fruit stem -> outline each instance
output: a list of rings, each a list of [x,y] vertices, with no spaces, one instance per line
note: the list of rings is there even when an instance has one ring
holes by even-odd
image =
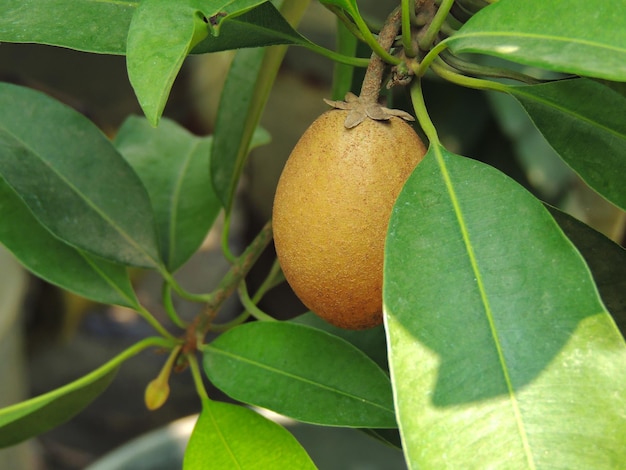
[[[423,96],[422,85],[422,78],[417,78],[411,88],[411,98],[416,116],[421,127],[429,141],[430,145],[439,144],[439,139],[437,131],[428,113]]]
[[[402,0],[401,5],[402,11],[401,15],[402,27],[402,42],[406,57],[414,58],[417,54],[412,39],[412,29],[411,25],[415,17],[415,0]]]
[[[172,289],[170,284],[164,282],[162,288],[162,303],[167,314],[170,320],[177,326],[182,329],[186,328],[187,324],[180,318],[174,306],[172,299]]]
[[[164,338],[172,340],[175,340],[175,337],[165,329],[157,319],[144,307],[140,305],[136,312],[149,324]]]
[[[515,71],[502,68],[476,64],[466,61],[450,52],[449,50],[444,50],[439,57],[447,64],[460,72],[470,75],[514,80],[525,83],[529,85],[535,85],[543,82],[528,75]]]
[[[239,284],[238,291],[240,300],[244,306],[246,311],[250,313],[255,319],[262,321],[276,321],[274,318],[262,311],[250,297],[248,291],[245,281],[246,280],[242,280]]]
[[[444,79],[451,82],[464,87],[482,90],[492,90],[507,93],[510,91],[510,87],[502,83],[462,75],[458,73],[440,58],[437,58],[431,65],[432,70],[439,76]]]
[[[202,377],[196,355],[192,353],[187,355],[187,359],[189,364],[195,387],[198,395],[202,401],[210,399],[203,382]]]
[[[360,101],[365,104],[376,103],[377,104],[386,63],[375,50],[371,56],[369,64],[365,74],[360,94]],[[401,7],[397,7],[388,17],[378,36],[378,43],[381,49],[389,52],[401,27],[401,21],[402,11]]]
[[[229,298],[238,287],[269,243],[272,238],[272,225],[270,220],[262,229],[252,242],[238,258],[236,258],[233,264],[221,281],[218,287],[214,292],[210,294],[202,313],[198,315],[187,329],[186,338],[186,345],[187,349],[195,349],[197,345],[211,328],[211,324],[225,300]],[[189,353],[185,349],[184,354]]]
[[[428,51],[431,47],[445,20],[455,0],[443,0],[436,13],[423,36],[419,39],[418,43],[421,50]]]

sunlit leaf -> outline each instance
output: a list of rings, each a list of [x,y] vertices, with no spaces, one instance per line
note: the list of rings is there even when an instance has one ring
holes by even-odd
[[[583,256],[591,272],[604,304],[613,317],[623,336],[626,336],[626,293],[626,250],[602,234],[572,217],[552,207],[547,207],[561,228]]]
[[[622,436],[626,435],[626,344],[598,296],[592,277],[582,258],[540,202],[508,177],[489,166],[453,154],[434,144],[399,196],[390,222],[385,257],[384,306],[397,415],[409,468],[542,468],[617,469],[626,459]]]
[[[273,469],[280,470],[287,468],[292,469],[312,469],[316,468],[308,455],[296,440],[286,429],[251,410],[242,406],[207,400],[203,400],[203,408],[192,434],[185,453],[183,470],[205,470],[210,462],[210,467],[216,469],[245,468]]]

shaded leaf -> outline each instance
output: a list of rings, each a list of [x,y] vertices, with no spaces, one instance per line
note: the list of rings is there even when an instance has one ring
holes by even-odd
[[[604,304],[613,317],[623,336],[626,336],[626,293],[626,250],[601,233],[563,212],[548,206],[550,212],[561,228],[583,256],[591,272]]]
[[[327,6],[334,6],[346,11],[348,13],[353,17],[360,16],[357,2],[354,0],[320,0],[320,4],[321,3]]]
[[[98,302],[136,308],[137,302],[126,268],[91,256],[62,242],[43,227],[35,218],[23,202],[0,177],[0,242],[29,270],[42,279],[82,296]]]
[[[224,207],[229,208],[232,202],[233,195],[249,151],[252,146],[265,144],[269,142],[269,134],[256,127],[267,96],[259,96],[255,93],[266,52],[264,49],[248,49],[238,51],[231,64],[221,95],[215,126],[212,153],[214,157],[211,161],[211,174],[214,188]]]
[[[79,113],[39,92],[2,82],[0,86],[0,175],[25,203],[40,223],[56,236],[72,246],[123,264],[150,267],[158,266],[158,253],[153,217],[148,196],[137,175],[96,126]]]
[[[195,426],[185,453],[183,470],[205,470],[209,461],[211,468],[222,469],[238,468],[281,469],[315,469],[315,466],[305,451],[296,440],[286,429],[251,410],[241,406],[204,399],[201,413]]]
[[[396,428],[389,379],[381,369],[360,351],[346,341],[317,329],[291,323],[275,322],[256,322],[232,328],[204,348],[204,367],[208,377],[219,388],[232,397],[245,403],[262,407],[304,422],[334,426]]]
[[[145,339],[126,350],[99,368],[77,380],[50,392],[0,410],[0,447],[8,447],[47,431],[65,422],[84,408],[105,390],[114,377],[120,364],[148,347],[157,346],[165,347],[170,344],[162,338],[155,337]]]
[[[208,24],[214,36],[219,36],[220,31],[220,27],[224,21],[240,16],[259,5],[267,2],[267,0],[209,0],[204,2],[198,2],[203,4],[205,13],[208,18]]]
[[[114,144],[140,177],[150,196],[156,220],[162,260],[171,273],[183,265],[201,245],[221,209],[221,204],[212,188],[210,174],[211,137],[199,138],[170,120],[162,119],[157,129],[153,127],[144,119],[130,116],[124,123],[118,132]]]
[[[476,13],[459,31],[446,41],[456,53],[473,52],[496,56],[516,62],[555,71],[626,82],[626,2],[612,2],[609,8],[603,0],[572,0],[565,2],[538,0],[500,0]]]
[[[212,171],[213,185],[227,212],[231,209],[233,195],[249,151],[252,147],[268,142],[267,135],[258,131],[258,123],[286,50],[284,46],[274,48],[238,51],[232,62],[221,96],[214,132]],[[306,10],[307,2],[281,2],[281,14],[268,2],[252,10],[249,14],[267,11],[270,18],[279,18],[278,22],[282,24],[280,31],[290,34],[289,30],[294,31],[289,24],[297,24]],[[272,28],[277,27],[276,21],[272,20]]]
[[[296,32],[271,2],[266,2],[253,9],[241,15],[234,18],[229,17],[221,20],[220,25],[219,36],[209,36],[202,41],[193,49],[192,53],[202,53],[253,47],[260,47],[285,44],[300,45],[307,45],[312,43]]]
[[[351,330],[337,327],[325,321],[312,312],[309,312],[298,316],[290,320],[291,322],[317,328],[339,337],[347,341],[362,351],[374,361],[382,370],[388,370],[385,332],[383,325],[365,330]]]
[[[126,48],[126,40],[133,12],[139,2],[135,0],[118,1],[112,0],[89,1],[83,0],[27,0],[13,1],[8,0],[0,2],[0,42],[36,43],[60,46],[83,51],[108,54],[123,54]]]
[[[332,94],[332,100],[343,100],[348,92],[352,92],[352,87],[354,75],[354,67],[343,63],[334,63]],[[342,21],[336,18],[337,32],[337,52],[350,57],[356,56],[358,43],[357,38],[350,32]]]
[[[397,414],[409,468],[579,468],[610,469],[619,467],[626,457],[622,436],[626,435],[626,345],[602,303],[583,259],[538,200],[503,174],[489,166],[453,154],[434,144],[408,181],[394,207],[387,238],[383,293],[391,375],[395,393]]]
[[[623,116],[626,105],[626,97],[608,87],[588,79],[574,79],[554,82],[540,85],[516,87],[509,87],[510,93],[520,102],[544,137],[570,167],[575,171],[595,190],[610,201],[626,210],[626,192],[624,188],[624,176],[626,172],[626,121]]]

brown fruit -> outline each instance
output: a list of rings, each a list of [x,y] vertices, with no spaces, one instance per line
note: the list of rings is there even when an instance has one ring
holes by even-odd
[[[393,117],[388,121],[366,120],[353,129],[345,129],[344,124],[348,111],[333,109],[320,116],[305,132],[291,153],[278,183],[273,209],[273,227],[277,255],[286,278],[295,293],[307,307],[330,323],[347,329],[363,329],[373,327],[382,322],[382,286],[384,243],[392,207],[404,183],[426,152],[425,146],[410,126],[401,119]]]

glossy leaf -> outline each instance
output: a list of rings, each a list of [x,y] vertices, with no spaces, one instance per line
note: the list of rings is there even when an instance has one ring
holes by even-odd
[[[208,24],[214,36],[219,36],[220,30],[220,26],[227,20],[241,15],[261,4],[267,2],[267,0],[208,0],[210,1],[201,2],[205,7],[205,12],[208,18]]]
[[[263,46],[274,44],[311,44],[299,35],[270,3],[256,0],[214,1],[186,0],[182,2],[172,2],[168,0],[146,0],[141,2],[134,15],[128,35],[127,50],[128,74],[145,115],[153,125],[157,124],[163,111],[173,83],[187,55],[196,47],[196,52],[213,52],[219,50]],[[222,25],[229,25],[222,34]],[[215,34],[210,36],[209,29]]]
[[[391,218],[386,247],[383,294],[391,374],[405,455],[410,468],[522,468],[617,469],[626,459],[622,436],[626,435],[626,344],[598,296],[592,277],[582,258],[539,201],[507,176],[484,164],[453,154],[434,144],[400,193]]]
[[[243,469],[252,468],[281,470],[286,468],[293,469],[315,469],[315,466],[305,451],[296,440],[286,429],[251,410],[242,406],[207,400],[203,400],[203,408],[192,434],[185,453],[183,470],[205,470],[208,464],[211,468],[222,469],[238,468]]]
[[[360,16],[357,3],[355,0],[320,0],[320,4],[321,3],[327,6],[332,6],[337,7],[347,12],[354,17],[355,16]]]
[[[317,329],[285,322],[256,322],[237,327],[223,334],[204,348],[204,367],[208,377],[216,386],[232,397],[242,402],[266,408],[304,422],[334,426],[396,428],[389,380],[383,371],[364,354],[346,341]]]
[[[150,122],[156,126],[161,116],[172,86],[186,56],[193,47],[208,35],[207,20],[199,9],[200,2],[196,0],[188,0],[173,2],[169,0],[143,0],[135,11],[130,26],[127,43],[127,66],[129,78],[143,111]]]
[[[624,176],[626,172],[626,120],[623,113],[626,108],[626,97],[608,87],[588,79],[574,79],[532,86],[510,87],[509,91],[522,105],[545,138],[571,168],[575,171],[595,190],[610,201],[626,210],[626,192],[624,188]]]
[[[228,214],[231,208],[234,192],[249,152],[254,146],[266,143],[269,139],[266,133],[258,130],[259,121],[286,50],[286,46],[267,49],[245,50],[238,51],[231,64],[221,96],[214,132],[213,155],[211,172],[215,189]],[[306,10],[308,2],[281,2],[281,9],[280,13],[268,2],[253,10],[251,13],[267,10],[269,17],[280,17],[283,24],[280,28],[282,34],[291,29],[290,24],[297,24]],[[272,27],[277,27],[275,22]]]
[[[135,0],[118,1],[114,0],[89,1],[83,0],[23,0],[17,1],[5,0],[0,3],[0,42],[36,43],[60,46],[83,51],[108,54],[123,54],[126,48],[126,39],[133,12],[139,2]]]
[[[83,409],[105,390],[114,377],[120,364],[148,347],[159,346],[164,347],[170,345],[164,339],[155,337],[145,339],[126,350],[99,368],[77,380],[55,390],[20,403],[0,409],[0,447],[8,447],[47,431],[63,423]]]
[[[348,92],[352,90],[354,71],[354,67],[346,64],[339,63],[335,63],[334,67],[332,93],[332,100],[343,100]],[[358,43],[356,38],[348,29],[340,19],[336,19],[337,31],[337,52],[349,56],[356,56]]]
[[[382,325],[365,330],[352,330],[336,327],[325,321],[312,312],[307,312],[292,319],[291,322],[317,328],[339,337],[347,341],[363,352],[385,371],[388,368],[385,332]]]
[[[626,336],[626,283],[626,250],[612,241],[604,235],[572,217],[552,207],[547,207],[561,228],[583,256],[591,272],[604,304],[613,317],[623,336]]]
[[[211,161],[211,174],[214,187],[224,207],[229,208],[232,202],[233,195],[249,151],[252,146],[266,144],[270,139],[268,133],[257,128],[260,115],[268,95],[260,96],[255,93],[266,52],[264,49],[248,49],[238,51],[231,64],[222,92],[215,125],[212,153],[214,157]]]
[[[0,177],[0,242],[29,270],[42,279],[82,296],[98,302],[136,308],[138,304],[126,268],[89,255],[64,243],[55,237],[38,222],[24,203]]]
[[[18,2],[5,1],[0,4],[0,41],[22,43],[37,43],[53,45],[91,52],[124,55],[126,51],[126,44],[132,18],[139,2],[131,0],[124,2],[105,0],[96,2],[81,0],[49,0],[45,1],[26,0]],[[192,53],[202,53],[249,47],[258,47],[281,44],[310,44],[307,40],[293,30],[271,3],[266,2],[251,10],[239,15],[224,17],[217,15],[214,19],[220,21],[219,36],[208,36],[193,48]],[[178,27],[189,27],[191,16]],[[101,21],[106,17],[111,21]]]
[[[555,71],[626,82],[626,2],[612,2],[609,7],[604,0],[570,0],[566,2],[538,0],[500,0],[476,13],[455,35],[446,41],[456,53],[474,52],[495,56],[516,62]]]
[[[40,223],[56,236],[72,246],[119,263],[154,268],[158,263],[158,253],[153,217],[148,196],[138,177],[105,136],[92,123],[79,113],[39,92],[4,83],[0,85],[0,175],[25,203]]]
[[[140,177],[150,196],[157,224],[160,245],[161,257],[169,271],[173,272],[185,263],[200,246],[221,209],[221,204],[212,188],[209,171],[210,165],[211,137],[201,138],[193,135],[172,121],[164,118],[157,128],[153,128],[144,118],[130,117],[124,123],[116,136],[115,145]]]
[[[197,53],[213,52],[251,47],[260,47],[285,44],[302,45],[307,45],[311,43],[298,33],[285,19],[271,2],[265,2],[253,9],[233,18],[229,17],[222,19],[220,23],[219,36],[210,35],[196,46],[192,52]]]

